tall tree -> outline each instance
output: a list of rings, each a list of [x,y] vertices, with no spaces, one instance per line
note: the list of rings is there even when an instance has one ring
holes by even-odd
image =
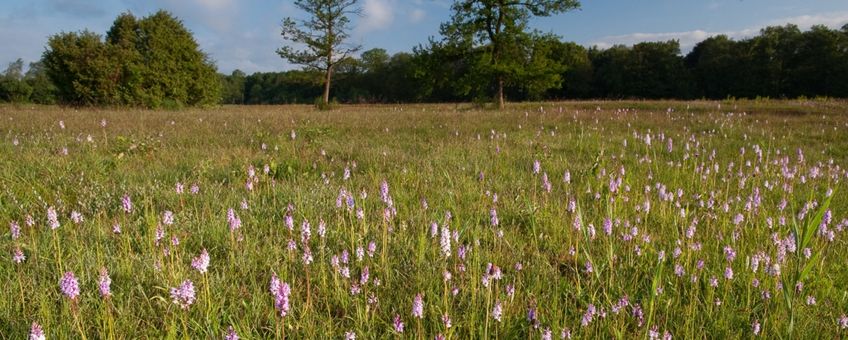
[[[789,71],[789,83],[788,96],[792,97],[805,96],[839,96],[839,83],[844,83],[847,75],[841,65],[845,63],[845,55],[844,50],[840,50],[840,32],[821,25],[817,25],[802,33],[802,37],[797,50],[797,60]]]
[[[798,26],[791,24],[783,26],[772,26],[762,29],[759,35],[751,39],[751,52],[753,60],[753,73],[758,79],[759,87],[756,92],[760,95],[778,98],[787,97],[791,78],[791,72],[798,60],[797,55],[803,35]]]
[[[615,45],[607,49],[603,50],[593,47],[588,51],[588,55],[591,62],[593,71],[592,84],[593,92],[592,96],[604,98],[614,98],[619,99],[629,95],[629,62],[631,54],[629,47],[622,45]]]
[[[494,80],[498,107],[502,109],[505,105],[504,91],[505,83],[521,73],[527,64],[522,58],[522,44],[530,42],[527,24],[532,16],[549,16],[578,8],[580,4],[577,0],[457,0],[452,7],[453,14],[450,21],[441,26],[441,32],[447,39],[459,44],[467,50],[474,50],[483,45],[488,63],[484,68]]]
[[[150,106],[187,105],[191,106],[217,104],[221,98],[221,86],[214,63],[199,47],[192,34],[183,24],[181,20],[166,11],[161,10],[138,21],[138,43],[144,65],[141,76],[145,96]]]
[[[133,106],[138,105],[144,105],[145,91],[143,84],[145,65],[140,47],[141,34],[138,20],[132,13],[126,12],[119,15],[114,21],[105,38],[116,58],[121,61],[120,66],[120,70],[116,78],[119,84],[119,95],[124,104]]]
[[[385,101],[388,94],[388,65],[390,57],[384,49],[377,48],[365,51],[361,54],[360,61],[364,73],[357,79],[359,83],[355,86],[363,88],[367,93],[367,100],[374,102],[381,102]]]
[[[324,74],[324,81],[323,104],[328,105],[333,70],[336,65],[360,49],[360,45],[351,45],[345,42],[349,38],[350,24],[349,15],[359,15],[362,9],[356,5],[359,0],[295,0],[294,5],[308,14],[310,19],[299,20],[288,17],[283,21],[282,35],[285,39],[294,43],[305,45],[301,51],[290,46],[284,46],[276,51],[282,57],[292,63],[302,65],[309,69],[321,70]]]
[[[553,89],[549,91],[549,97],[557,99],[568,98],[587,98],[591,96],[591,80],[593,75],[592,64],[589,58],[588,50],[584,47],[574,42],[560,42],[553,45],[552,49],[552,53],[562,66],[564,70],[562,71],[561,76],[563,83],[560,89]]]
[[[636,44],[630,49],[630,56],[628,64],[629,78],[629,89],[633,97],[656,99],[665,98],[691,98],[691,77],[683,62],[683,58],[680,55],[679,41],[674,40],[662,42],[644,42]]]
[[[471,92],[472,81],[468,81],[474,74],[471,70],[472,59],[467,56],[463,57],[460,52],[461,50],[452,44],[435,40],[431,38],[426,45],[422,44],[414,48],[410,70],[418,91],[416,97],[418,101],[450,102],[467,101],[466,95]]]
[[[745,44],[735,41],[725,35],[718,35],[704,40],[695,45],[685,58],[685,64],[692,74],[698,89],[697,95],[717,99],[721,99],[733,96],[747,96],[746,88],[750,78],[751,60],[747,53]]]

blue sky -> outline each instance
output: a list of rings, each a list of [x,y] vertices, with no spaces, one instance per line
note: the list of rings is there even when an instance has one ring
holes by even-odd
[[[221,72],[228,73],[235,69],[251,72],[292,69],[274,51],[285,43],[279,33],[279,24],[285,16],[300,16],[290,0],[2,0],[0,10],[0,66],[21,57],[28,62],[39,58],[49,35],[63,31],[91,30],[102,34],[107,30],[116,16],[127,10],[141,17],[160,8],[170,11],[182,19],[195,36],[201,46],[216,62]],[[568,40],[588,46],[606,47],[618,43],[631,44],[642,41],[679,39],[685,53],[697,42],[711,35],[725,34],[738,38],[754,35],[764,26],[794,23],[804,28],[820,23],[837,29],[848,22],[848,0],[816,0],[800,1],[776,0],[583,0],[582,9],[552,17],[535,19],[533,25],[540,30],[557,34]],[[431,36],[438,36],[438,25],[450,17],[450,0],[360,0],[364,16],[354,19],[353,42],[362,44],[365,49],[378,47],[387,49],[391,53],[410,50]]]

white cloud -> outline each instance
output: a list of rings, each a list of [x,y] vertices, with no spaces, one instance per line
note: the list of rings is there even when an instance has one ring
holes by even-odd
[[[760,28],[748,28],[740,30],[717,32],[711,32],[700,30],[673,32],[645,33],[635,33],[623,35],[606,36],[588,44],[602,48],[608,48],[617,44],[631,45],[642,42],[657,41],[666,41],[674,39],[679,40],[681,49],[684,53],[690,50],[699,42],[713,36],[724,35],[736,39],[741,39],[754,36],[759,33]],[[778,19],[766,22],[763,26],[785,25],[790,23],[798,25],[800,29],[804,30],[809,28],[814,25],[823,25],[833,28],[839,28],[848,22],[848,12],[834,12],[825,14],[807,15]]]
[[[824,25],[833,28],[839,28],[848,22],[848,11],[842,12],[834,12],[821,14],[805,15],[769,21],[768,25],[782,25],[790,23],[797,25],[802,29],[807,29],[815,25]]]
[[[197,5],[207,9],[207,10],[211,10],[215,11],[228,9],[235,5],[235,1],[231,0],[194,0],[193,2]]]
[[[692,48],[699,42],[704,40],[710,37],[723,34],[736,39],[748,37],[755,35],[760,30],[756,29],[744,29],[746,30],[718,32],[709,32],[701,30],[674,32],[648,33],[635,33],[623,35],[609,36],[603,37],[596,41],[589,44],[601,48],[608,48],[616,44],[631,45],[642,42],[678,40],[682,51],[687,51]]]
[[[363,6],[363,17],[360,19],[356,29],[360,35],[373,31],[384,29],[390,26],[394,19],[394,5],[388,0],[365,0]]]
[[[248,31],[234,33],[230,35],[219,37],[205,45],[218,66],[220,72],[228,74],[235,69],[239,69],[249,74],[256,72],[276,72],[298,67],[290,65],[279,56],[275,51],[286,43],[280,36],[278,27],[273,23],[268,24]]]
[[[159,0],[167,5],[164,7],[174,11],[177,15],[191,20],[195,20],[199,23],[208,28],[219,33],[227,33],[232,30],[238,15],[239,6],[236,0]]]
[[[411,23],[418,23],[422,21],[425,17],[427,12],[422,9],[418,8],[411,10],[409,15],[409,19]]]

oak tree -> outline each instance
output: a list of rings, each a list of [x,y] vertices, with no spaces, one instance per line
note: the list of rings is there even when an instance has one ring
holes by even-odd
[[[518,76],[525,73],[529,59],[523,51],[526,45],[539,40],[534,38],[528,28],[528,22],[533,17],[546,17],[578,8],[580,4],[577,0],[458,0],[452,6],[453,13],[449,22],[443,24],[440,29],[443,36],[453,43],[462,46],[468,51],[476,51],[482,48],[486,53],[487,65],[481,65],[494,80],[498,107],[502,109],[505,103],[504,90],[506,81],[515,81]]]

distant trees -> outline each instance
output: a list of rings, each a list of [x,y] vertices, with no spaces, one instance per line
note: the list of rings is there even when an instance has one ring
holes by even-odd
[[[56,104],[56,94],[57,90],[55,86],[48,76],[45,69],[43,62],[39,61],[30,63],[27,71],[24,76],[24,81],[32,88],[28,102],[40,104]]]
[[[55,88],[53,84],[46,76],[42,64],[39,62],[30,63],[28,70],[24,73],[24,62],[21,58],[9,64],[0,76],[0,102],[51,104],[55,103]]]
[[[848,25],[839,30],[818,26],[803,32],[793,25],[764,28],[759,36],[738,40],[720,35],[702,41],[683,57],[678,41],[646,42],[631,46],[617,45],[606,49],[588,48],[547,35],[536,35],[522,46],[522,67],[514,75],[521,81],[507,81],[504,85],[504,96],[514,100],[593,98],[627,99],[754,98],[758,97],[785,98],[824,96],[848,98]],[[412,53],[401,52],[392,55],[380,48],[365,51],[358,57],[347,58],[336,66],[337,80],[334,86],[335,96],[342,103],[452,102],[489,100],[495,84],[488,69],[491,61],[485,49],[476,49],[470,53],[462,46],[432,38],[428,43],[414,48]],[[226,103],[268,104],[281,103],[310,103],[322,93],[322,87],[313,80],[322,76],[320,69],[275,73],[257,73],[244,77],[243,101],[230,100]],[[221,77],[225,84],[239,84],[243,72]],[[562,86],[549,86],[560,81]]]
[[[245,102],[245,89],[244,91],[247,76],[242,70],[234,70],[229,76],[221,75],[222,89],[222,104],[240,104]]]
[[[390,56],[384,49],[376,48],[362,53],[359,59],[351,58],[340,71],[340,78],[337,92],[339,96],[353,102],[412,102],[417,100],[419,87],[414,80],[415,74],[413,56],[408,53],[398,53]]]
[[[833,30],[823,26],[815,26],[804,32],[794,25],[764,28],[758,36],[738,41],[722,36],[712,37],[697,44],[684,60],[694,79],[695,96],[711,98],[740,97],[753,97],[792,98],[802,96],[848,97],[848,30],[848,24],[840,30]]]
[[[574,42],[565,42],[557,41],[552,43],[551,50],[552,55],[562,67],[561,71],[562,85],[558,88],[549,89],[546,96],[548,98],[560,99],[561,98],[588,98],[592,96],[592,85],[593,67],[586,48]]]
[[[751,62],[749,53],[740,48],[739,43],[724,35],[714,36],[710,37],[696,45],[693,49],[685,58],[685,63],[692,75],[695,86],[698,90],[697,96],[702,96],[712,98],[724,98],[734,95],[743,97],[753,94],[745,89],[751,85],[745,85],[754,81],[749,69],[745,66]]]
[[[60,33],[49,38],[47,48],[42,57],[46,73],[56,87],[58,100],[63,103],[78,105],[122,105],[152,107],[190,106],[215,104],[220,102],[221,83],[214,64],[199,48],[191,33],[187,30],[179,19],[164,11],[159,11],[140,20],[128,13],[122,14],[115,20],[105,39],[90,31]]]
[[[313,104],[315,99],[321,96],[323,90],[320,84],[315,82],[316,77],[321,77],[320,72],[295,70],[295,71],[282,72],[256,73],[245,78],[244,93],[244,104]]]
[[[32,88],[24,81],[23,66],[24,64],[22,59],[18,59],[14,62],[10,63],[6,69],[0,77],[0,100],[11,102],[24,102],[29,98],[32,92]]]
[[[308,70],[320,70],[323,74],[323,83],[324,87],[322,101],[324,105],[329,104],[331,82],[334,68],[362,47],[355,45],[351,45],[346,42],[350,31],[348,15],[360,14],[360,8],[356,6],[358,0],[295,0],[294,5],[309,15],[309,19],[303,20],[298,20],[288,17],[283,21],[282,34],[283,38],[296,44],[301,44],[305,47],[299,50],[291,46],[284,46],[276,51],[283,58],[294,64],[304,65]]]
[[[653,99],[660,98],[691,98],[691,80],[680,55],[679,45],[677,41],[666,42],[645,42],[629,47],[619,45],[605,50],[593,49],[589,50],[589,58],[592,62],[594,73],[592,86],[595,90],[594,97],[621,98],[632,97]]]

